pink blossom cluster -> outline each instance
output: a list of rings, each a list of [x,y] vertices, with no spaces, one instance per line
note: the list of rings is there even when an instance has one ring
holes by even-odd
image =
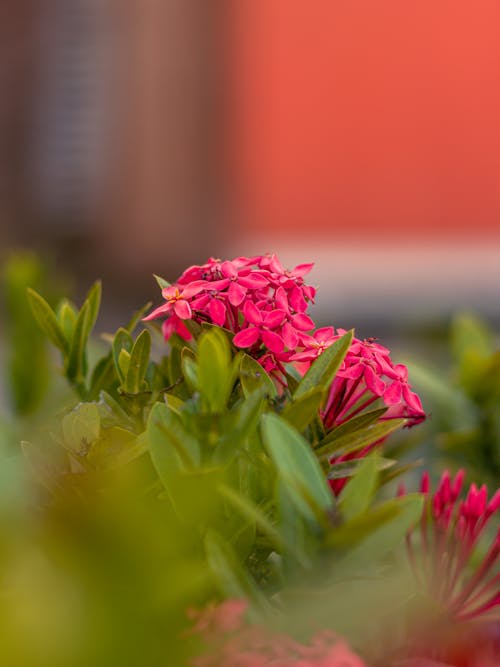
[[[288,635],[273,632],[260,625],[252,625],[246,622],[244,616],[247,606],[246,602],[239,600],[227,600],[219,605],[207,608],[201,612],[191,612],[191,617],[196,620],[194,632],[201,634],[207,647],[205,654],[193,660],[193,667],[364,667],[363,661],[351,651],[345,641],[330,632],[322,632],[314,636],[309,644],[300,643]]]
[[[448,471],[444,472],[435,493],[431,494],[428,473],[423,474],[421,490],[427,497],[419,529],[420,537],[420,550],[415,550],[411,533],[407,539],[407,548],[413,572],[419,587],[425,590],[447,610],[449,616],[458,621],[473,619],[485,615],[500,604],[500,574],[497,569],[500,564],[500,528],[496,533],[485,555],[480,562],[474,561],[476,547],[492,517],[500,507],[500,489],[489,500],[486,486],[471,485],[464,499],[460,500],[465,473],[462,469],[452,479]]]
[[[165,317],[162,327],[166,341],[174,332],[186,340],[192,337],[185,324],[188,319],[200,323],[206,322],[223,327],[234,333],[233,343],[236,347],[244,349],[280,382],[285,376],[285,364],[293,363],[305,372],[316,358],[344,334],[344,330],[325,327],[314,330],[315,324],[307,312],[309,304],[314,301],[316,289],[303,281],[313,264],[300,264],[290,271],[285,270],[275,254],[261,256],[239,257],[227,262],[211,258],[204,264],[189,267],[176,282],[161,291],[165,302],[144,319],[149,320]],[[426,417],[419,398],[410,388],[407,368],[401,364],[394,364],[387,349],[373,340],[354,339],[331,387],[327,403],[322,416],[327,430],[335,427],[362,411],[379,399],[388,409],[383,419],[405,417],[409,426],[418,423]]]
[[[313,264],[300,264],[290,271],[284,269],[276,254],[252,257],[239,257],[229,261],[210,258],[206,264],[189,267],[174,284],[161,290],[166,303],[155,309],[145,320],[166,316],[163,326],[163,333],[166,340],[175,332],[187,341],[191,336],[184,322],[190,319],[198,323],[206,322],[226,328],[235,334],[233,341],[235,346],[246,350],[261,363],[266,370],[278,375],[284,373],[283,365],[302,348],[301,340],[304,333],[314,329],[314,323],[307,313],[308,304],[314,301],[315,288],[304,283],[304,277],[312,268]]]

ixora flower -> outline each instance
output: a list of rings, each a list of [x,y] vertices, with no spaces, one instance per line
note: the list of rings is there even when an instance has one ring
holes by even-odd
[[[486,486],[479,487],[472,483],[466,494],[462,494],[465,472],[460,469],[453,478],[445,470],[434,494],[430,488],[429,474],[423,473],[420,489],[425,496],[424,510],[420,521],[407,536],[406,544],[410,566],[418,589],[424,595],[410,616],[410,637],[400,653],[404,658],[390,663],[402,667],[498,667],[500,663],[500,617],[498,613],[500,604],[500,528],[490,525],[500,506],[500,489],[489,499]],[[489,547],[481,554],[479,549],[489,543]],[[406,489],[401,486],[399,493],[404,494]]]
[[[193,661],[193,667],[364,667],[363,661],[351,651],[346,642],[331,632],[323,632],[316,634],[308,644],[301,643],[286,635],[273,632],[261,625],[252,625],[246,622],[244,616],[247,606],[243,600],[228,600],[217,606],[211,606],[201,612],[191,611],[190,616],[195,622],[193,632],[201,635],[206,647],[206,653]]]
[[[331,385],[326,403],[321,416],[327,431],[338,426],[375,405],[386,408],[386,412],[378,419],[382,421],[399,418],[404,418],[408,427],[414,426],[424,420],[426,416],[418,395],[412,391],[408,379],[408,369],[402,364],[394,364],[391,359],[389,350],[371,339],[364,341],[354,338],[345,358]],[[346,332],[339,328],[336,333],[332,326],[316,330],[313,334],[302,334],[301,339],[304,350],[292,356],[293,361],[309,364]],[[332,458],[329,463],[334,464],[364,457],[377,445],[382,443],[384,439],[375,441],[357,451]],[[330,486],[337,496],[346,484],[346,478],[329,479]]]
[[[275,254],[252,257],[239,257],[229,261],[211,258],[205,264],[188,267],[175,283],[163,289],[161,293],[166,302],[151,312],[145,319],[150,320],[164,317],[163,334],[167,341],[174,332],[186,340],[191,337],[185,324],[186,320],[192,320],[200,324],[205,322],[226,328],[235,334],[233,341],[235,346],[244,349],[263,364],[266,369],[277,376],[284,374],[284,364],[301,349],[302,334],[315,328],[313,320],[306,313],[309,303],[314,302],[315,288],[305,283],[304,277],[312,268],[313,264],[302,264],[289,271],[283,268]]]
[[[500,605],[500,529],[496,530],[488,550],[480,562],[475,560],[475,552],[481,538],[486,535],[490,520],[500,507],[500,489],[489,500],[486,485],[478,488],[475,484],[471,485],[464,499],[460,500],[465,474],[461,469],[452,480],[448,471],[444,472],[435,493],[431,495],[428,473],[423,474],[420,490],[427,496],[419,528],[420,546],[418,553],[413,544],[413,533],[407,536],[408,555],[416,581],[421,589],[426,589],[455,622],[483,618]]]

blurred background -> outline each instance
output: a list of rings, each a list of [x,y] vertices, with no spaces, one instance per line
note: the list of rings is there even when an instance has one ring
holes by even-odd
[[[105,307],[120,317],[147,299],[158,299],[152,272],[173,280],[186,265],[204,261],[207,257],[275,251],[288,264],[316,261],[311,280],[320,287],[319,316],[340,326],[358,325],[362,333],[378,335],[399,321],[416,327],[461,309],[472,309],[497,323],[500,317],[500,6],[496,0],[421,0],[417,2],[353,0],[216,0],[4,0],[0,9],[0,239],[2,258],[13,248],[33,247],[75,279],[78,294],[96,277],[104,278]]]

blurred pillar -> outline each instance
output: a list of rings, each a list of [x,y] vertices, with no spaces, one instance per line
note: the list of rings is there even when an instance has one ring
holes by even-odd
[[[203,0],[110,0],[116,26],[113,43],[115,80],[113,86],[114,124],[110,159],[112,183],[104,213],[105,221],[101,228],[102,249],[101,262],[119,262],[121,274],[149,280],[152,272],[172,276],[188,262],[203,259],[216,245],[212,221],[215,205],[215,187],[214,172],[216,165],[214,110],[214,31],[217,3],[208,3]]]

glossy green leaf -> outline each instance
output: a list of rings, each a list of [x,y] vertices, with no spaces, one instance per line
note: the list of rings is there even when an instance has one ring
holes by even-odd
[[[345,422],[329,431],[321,444],[325,445],[330,442],[337,440],[341,437],[360,430],[378,421],[387,411],[388,407],[383,407],[356,415]]]
[[[99,312],[101,302],[102,288],[101,281],[96,281],[92,286],[88,292],[85,302],[88,303],[88,309],[87,328],[85,332],[86,339],[87,338],[95,325]]]
[[[198,373],[198,386],[202,399],[203,408],[214,413],[222,412],[227,404],[234,380],[232,376],[231,361],[231,355],[229,343],[225,335],[219,328],[214,327],[210,330],[202,333],[198,341],[197,369]]]
[[[201,454],[198,442],[186,429],[180,416],[166,404],[156,403],[153,407],[148,418],[147,429],[150,455],[161,481],[167,490],[171,484],[171,476],[183,470],[190,470],[201,463]]]
[[[406,419],[393,419],[373,424],[335,439],[327,440],[327,437],[322,441],[321,446],[316,449],[316,454],[320,460],[328,460],[335,454],[344,454],[356,451],[364,447],[377,442],[386,437],[393,432],[403,427],[406,423]],[[322,444],[326,441],[327,444]]]
[[[333,497],[321,468],[308,443],[295,429],[284,420],[274,414],[269,413],[262,416],[262,430],[264,443],[283,481],[289,485],[288,492],[303,515],[311,519],[317,519],[319,514],[330,512],[333,507]]]
[[[373,453],[364,459],[355,474],[348,482],[342,491],[338,503],[344,519],[348,520],[366,511],[370,505],[372,501],[377,488],[379,463],[377,454]]]
[[[35,291],[28,287],[27,291],[28,301],[34,317],[40,327],[55,346],[59,348],[66,355],[69,350],[68,341],[67,341],[62,328],[56,317],[55,313],[45,299]]]
[[[75,325],[66,367],[66,374],[69,379],[80,383],[84,378],[86,370],[86,346],[89,329],[88,323],[89,317],[89,302],[85,302],[78,315]]]
[[[245,396],[249,396],[258,389],[270,398],[273,398],[277,396],[276,386],[271,378],[259,363],[247,354],[243,353],[240,366],[240,380]]]
[[[317,415],[324,398],[324,390],[320,388],[315,388],[306,393],[301,395],[298,399],[294,399],[289,402],[284,409],[281,415],[285,419],[300,432],[303,432],[304,430]]]
[[[77,317],[77,311],[73,305],[65,298],[59,305],[57,311],[57,316],[65,336],[69,344],[72,340]]]
[[[133,346],[133,340],[130,334],[127,330],[120,328],[115,334],[112,345],[112,352],[115,369],[122,385],[125,383],[126,375],[123,371],[120,365],[120,353],[123,349],[130,354]]]
[[[135,394],[141,391],[146,373],[148,368],[151,346],[151,336],[148,330],[143,330],[137,338],[131,350],[128,368],[124,385],[125,391]]]
[[[350,567],[356,568],[376,561],[390,553],[402,543],[407,532],[419,521],[422,514],[424,498],[421,494],[409,494],[406,496],[392,499],[379,504],[368,511],[357,516],[334,530],[327,538],[330,546],[347,550],[344,562],[339,564],[339,571],[344,571]]]
[[[165,279],[155,274],[153,274],[156,281],[159,286],[162,290],[167,288],[171,286],[171,283],[170,283]]]
[[[351,330],[326,349],[317,357],[299,383],[294,393],[294,399],[298,399],[305,394],[316,388],[322,388],[326,391],[336,374],[351,344],[353,336],[353,331]]]

